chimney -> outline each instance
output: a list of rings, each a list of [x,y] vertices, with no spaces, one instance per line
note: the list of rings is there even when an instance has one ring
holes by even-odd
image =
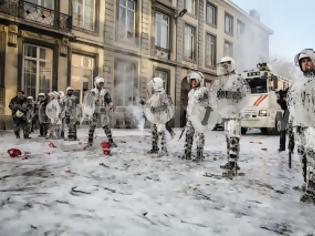
[[[260,21],[260,15],[258,11],[256,10],[250,10],[249,13],[249,15],[258,21]]]

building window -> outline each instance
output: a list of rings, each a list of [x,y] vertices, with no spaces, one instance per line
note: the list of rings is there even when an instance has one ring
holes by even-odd
[[[233,16],[229,15],[231,14],[225,13],[225,33],[232,35],[233,35],[233,27],[234,21]]]
[[[73,25],[79,28],[85,29],[90,31],[94,31],[95,29],[95,4],[95,0],[72,0],[72,5]]]
[[[95,59],[92,57],[82,55],[78,54],[72,54],[72,58],[71,77],[71,85],[74,89],[75,95],[80,99],[78,100],[82,103],[86,92],[93,88],[94,69]]]
[[[217,7],[209,2],[207,2],[206,13],[206,20],[207,24],[214,26],[218,25],[217,24]]]
[[[224,41],[224,56],[228,56],[232,57],[233,55],[233,45],[232,43],[228,41]]]
[[[164,88],[167,94],[170,94],[170,90],[169,71],[164,69],[157,68],[155,71],[155,75],[153,76],[158,77],[159,77],[163,79],[164,83]]]
[[[23,48],[23,67],[22,82],[22,86],[27,96],[33,96],[34,98],[40,93],[46,93],[52,90],[52,70],[53,62],[52,64],[53,56],[53,50],[51,49],[33,45],[29,44],[25,44]]]
[[[156,12],[155,17],[155,46],[162,49],[169,49],[169,42],[170,40],[169,35],[170,29],[169,31],[170,24],[170,20],[169,16],[159,12]]]
[[[53,0],[27,0],[28,3],[31,3],[42,6],[43,7],[50,9],[54,9],[55,3],[55,1]]]
[[[184,57],[191,60],[195,60],[196,38],[196,31],[195,27],[189,25],[185,25],[185,29],[184,44]]]
[[[135,39],[136,31],[136,1],[134,0],[119,0],[118,8],[117,21],[118,22],[116,27],[118,39],[123,40]]]
[[[187,9],[187,12],[193,15],[196,15],[196,0],[185,0],[185,6],[184,4],[186,11]]]
[[[208,33],[207,35],[206,33],[206,48],[205,57],[206,66],[211,67],[215,67],[216,63],[216,36],[212,35]]]
[[[115,78],[114,87],[115,85],[114,96],[114,102],[116,106],[127,106],[135,103],[137,89],[138,85],[136,69],[136,65],[134,63],[126,61],[117,61],[115,65],[115,72],[116,70]]]
[[[237,22],[237,35],[238,37],[242,36],[245,32],[245,24],[239,20]]]

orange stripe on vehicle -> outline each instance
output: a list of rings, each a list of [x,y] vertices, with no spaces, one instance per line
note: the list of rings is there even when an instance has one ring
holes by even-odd
[[[260,100],[256,106],[259,106],[261,102],[263,102],[268,96],[269,95],[265,95],[265,97],[264,95],[262,99],[260,99]]]
[[[254,103],[253,105],[256,106],[257,102],[264,96],[260,96]]]

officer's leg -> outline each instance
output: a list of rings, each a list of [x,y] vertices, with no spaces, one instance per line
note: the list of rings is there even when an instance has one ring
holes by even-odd
[[[204,146],[205,142],[204,133],[197,133],[196,137],[197,151],[197,156],[196,160],[203,160],[204,158],[203,151],[204,153]]]
[[[277,151],[282,152],[280,151],[285,151],[286,136],[286,131],[284,130],[282,131],[280,131],[280,143],[279,150]]]
[[[14,127],[14,131],[16,138],[20,138],[20,120],[16,118],[13,118]]]
[[[109,125],[105,125],[103,128],[106,135],[109,141],[112,145],[113,147],[117,147],[117,145],[113,140],[112,133],[110,128]]]
[[[307,167],[306,151],[305,144],[305,133],[303,128],[301,127],[295,127],[294,130],[294,135],[297,146],[297,151],[301,162],[302,168],[302,172],[304,183],[305,184],[301,187],[304,188],[307,181],[307,175],[306,177]]]
[[[148,152],[149,154],[158,153],[159,149],[158,148],[158,136],[157,125],[155,124],[153,124],[151,128],[152,140],[152,149],[149,151]]]
[[[94,136],[94,132],[96,127],[98,116],[95,112],[95,114],[93,116],[92,120],[90,121],[88,139],[88,143],[91,147],[93,144]]]
[[[166,129],[165,125],[157,125],[158,137],[158,138],[160,141],[160,148],[161,146],[159,154],[161,156],[166,155],[168,154],[166,145],[165,130]]]
[[[315,203],[315,149],[311,148],[307,148],[306,151],[306,159],[307,163],[306,176],[306,181],[305,194],[302,196],[301,201],[310,201],[314,203]]]
[[[191,122],[189,121],[187,121],[186,128],[186,132],[185,149],[185,153],[183,158],[188,159],[186,160],[191,160],[191,151],[193,143],[193,139],[194,137],[195,131],[193,127]]]

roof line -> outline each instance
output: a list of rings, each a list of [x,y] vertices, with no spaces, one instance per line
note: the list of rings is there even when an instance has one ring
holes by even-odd
[[[234,8],[242,14],[251,20],[265,30],[270,34],[273,34],[274,32],[273,30],[265,25],[260,21],[251,16],[250,15],[248,12],[241,8],[230,0],[224,0],[222,1]]]

